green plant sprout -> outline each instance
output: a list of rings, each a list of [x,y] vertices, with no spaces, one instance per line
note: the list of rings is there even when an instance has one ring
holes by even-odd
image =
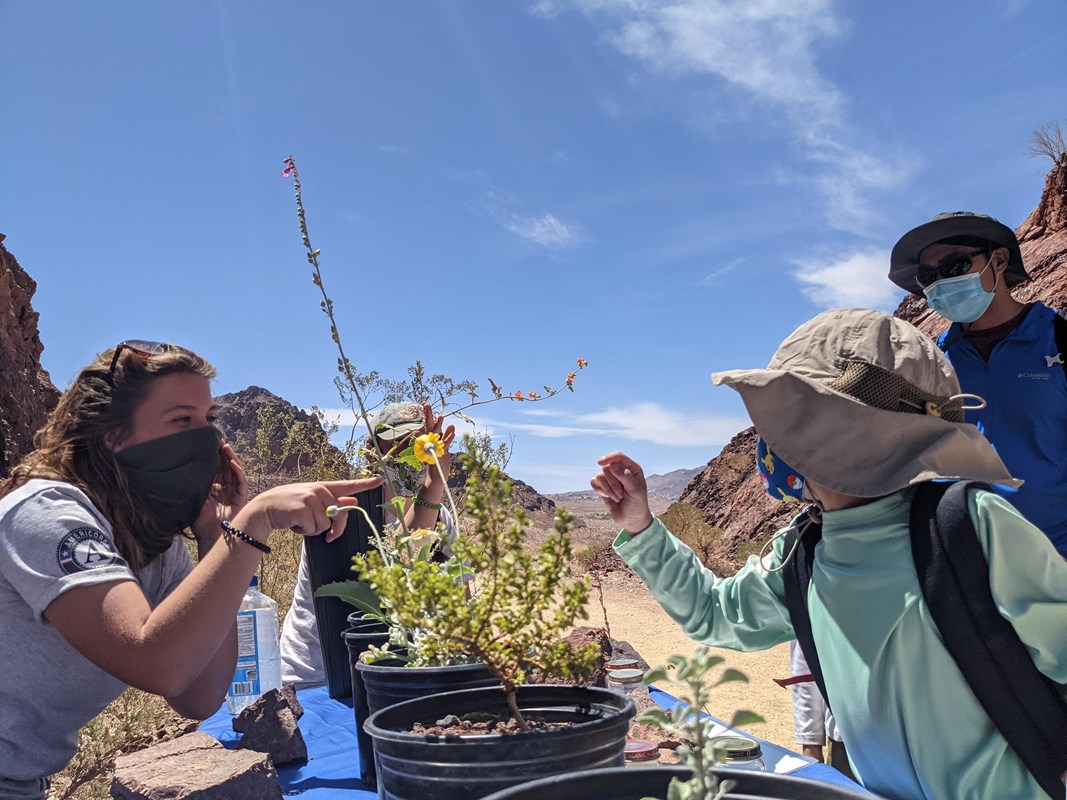
[[[725,762],[726,746],[713,736],[715,722],[704,713],[713,687],[732,682],[748,682],[747,675],[728,667],[710,687],[704,678],[710,670],[724,663],[724,659],[713,654],[709,648],[701,647],[690,657],[676,655],[669,658],[667,666],[649,670],[645,677],[645,683],[668,682],[676,688],[672,691],[680,701],[670,712],[663,709],[649,709],[638,716],[637,723],[658,727],[684,743],[678,747],[676,753],[681,763],[690,768],[693,774],[689,780],[671,779],[666,800],[715,800],[722,797],[733,788],[734,782],[727,780],[719,781],[713,770],[714,765]],[[761,717],[748,710],[735,711],[728,727],[734,729],[765,721]]]

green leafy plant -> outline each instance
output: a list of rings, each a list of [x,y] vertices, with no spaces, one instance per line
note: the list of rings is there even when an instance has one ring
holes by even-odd
[[[579,680],[589,677],[598,661],[599,649],[595,644],[576,649],[562,638],[578,618],[584,618],[589,583],[566,579],[571,559],[570,530],[574,520],[566,509],[557,511],[554,531],[534,554],[525,552],[524,539],[529,520],[524,510],[511,505],[512,483],[469,439],[460,458],[467,473],[466,511],[474,521],[473,534],[456,539],[451,559],[443,566],[418,557],[409,563],[389,562],[380,550],[354,558],[353,568],[366,588],[345,597],[341,585],[333,584],[335,593],[357,606],[367,606],[366,587],[375,592],[384,613],[412,632],[411,638],[369,651],[369,660],[398,655],[419,666],[481,661],[500,682],[512,713],[521,731],[530,729],[517,703],[517,687],[535,673]]]
[[[692,770],[692,777],[685,782],[674,778],[668,788],[667,800],[714,800],[725,795],[734,786],[732,781],[719,781],[713,771],[714,766],[724,761],[725,746],[712,735],[716,723],[704,713],[713,687],[732,682],[748,682],[747,676],[736,669],[725,668],[715,682],[709,686],[707,679],[708,672],[724,663],[724,659],[712,654],[709,648],[704,647],[697,650],[692,657],[676,655],[669,658],[667,666],[650,670],[645,677],[646,683],[667,682],[673,685],[672,693],[680,699],[678,705],[670,711],[662,709],[649,709],[638,716],[637,723],[659,727],[684,743],[676,751],[679,761]],[[736,711],[729,724],[730,729],[765,721],[761,717],[748,710]]]

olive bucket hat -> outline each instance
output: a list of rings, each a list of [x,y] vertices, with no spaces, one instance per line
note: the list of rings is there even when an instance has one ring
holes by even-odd
[[[377,437],[384,441],[392,442],[417,431],[422,431],[425,426],[425,416],[422,404],[411,402],[394,402],[386,405],[375,416],[372,423],[372,427]]]
[[[911,324],[877,311],[851,308],[826,311],[799,327],[781,344],[767,368],[713,373],[712,382],[729,386],[740,393],[756,429],[769,447],[808,479],[837,492],[860,497],[879,497],[924,481],[941,478],[978,480],[1017,488],[1022,482],[1012,477],[995,451],[974,425],[964,423],[964,398],[953,368],[934,342]]]
[[[920,294],[916,281],[920,254],[928,246],[944,240],[959,237],[970,237],[992,242],[995,247],[1007,247],[1009,252],[1008,264],[1003,275],[1008,288],[1030,279],[1024,267],[1017,238],[1011,229],[990,216],[964,211],[939,213],[928,222],[905,233],[892,249],[889,277],[897,286],[911,293]]]

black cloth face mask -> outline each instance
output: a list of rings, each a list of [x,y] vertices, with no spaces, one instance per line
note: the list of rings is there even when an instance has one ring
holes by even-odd
[[[223,436],[213,425],[166,436],[131,446],[115,454],[116,460],[124,471],[131,486],[150,506],[164,530],[180,531],[188,527],[195,521],[208,497],[221,464],[219,450]]]

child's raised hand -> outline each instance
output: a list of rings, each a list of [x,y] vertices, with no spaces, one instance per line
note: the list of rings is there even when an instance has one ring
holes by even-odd
[[[603,500],[615,523],[628,533],[634,535],[646,529],[652,523],[652,515],[649,507],[647,487],[643,471],[639,464],[624,454],[616,451],[597,460],[602,471],[591,479],[590,485]]]

